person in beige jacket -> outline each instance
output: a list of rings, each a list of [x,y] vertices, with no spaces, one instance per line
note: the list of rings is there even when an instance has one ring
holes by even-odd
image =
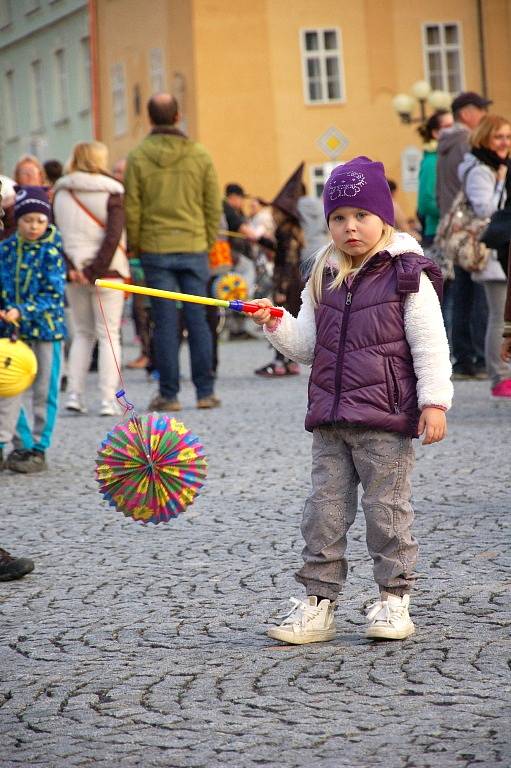
[[[86,414],[87,409],[83,399],[87,373],[89,369],[94,345],[98,341],[98,373],[101,402],[99,412],[103,417],[117,413],[115,395],[119,385],[119,376],[110,343],[120,366],[120,330],[124,301],[124,293],[105,289],[99,289],[104,318],[96,296],[95,279],[101,277],[122,282],[129,278],[129,266],[126,251],[126,238],[124,228],[123,185],[107,173],[108,155],[106,146],[98,142],[81,142],[74,147],[68,171],[55,185],[54,216],[62,235],[64,249],[68,262],[68,284],[66,294],[72,318],[73,336],[69,357],[67,410]]]

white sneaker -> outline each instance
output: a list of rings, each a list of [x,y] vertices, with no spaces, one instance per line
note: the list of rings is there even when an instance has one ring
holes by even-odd
[[[80,396],[74,393],[70,393],[68,396],[65,407],[67,410],[79,413],[86,414],[88,409],[83,405]]]
[[[99,412],[99,416],[112,416],[116,415],[120,413],[120,411],[116,410],[114,404],[109,401],[102,401]]]
[[[409,616],[408,608],[410,600],[409,595],[405,595],[401,598],[395,595],[389,594],[386,600],[379,600],[369,608],[367,615],[367,619],[369,623],[366,633],[366,637],[372,639],[395,640],[401,640],[406,638],[415,632],[415,627]]]
[[[280,626],[271,628],[266,634],[270,637],[291,644],[302,644],[333,640],[336,633],[334,618],[335,603],[326,599],[322,600],[318,607],[316,596],[309,596],[306,603],[291,597],[293,607],[284,619]]]

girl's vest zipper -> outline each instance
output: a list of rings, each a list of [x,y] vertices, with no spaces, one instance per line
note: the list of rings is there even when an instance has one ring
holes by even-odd
[[[339,404],[341,388],[343,368],[343,364],[345,341],[349,316],[351,309],[353,295],[355,286],[362,272],[359,272],[354,279],[347,293],[345,303],[345,308],[343,315],[339,340],[335,381],[335,394],[331,414],[331,422],[335,421],[335,415]]]
[[[364,273],[368,271],[373,264],[371,258],[356,275],[346,295],[345,304],[338,347],[337,363],[335,381],[335,394],[331,414],[331,421],[334,422],[340,398],[342,380],[344,352],[345,346],[345,341],[354,292],[355,287]]]

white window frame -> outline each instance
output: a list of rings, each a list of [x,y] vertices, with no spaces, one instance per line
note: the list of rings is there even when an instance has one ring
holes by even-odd
[[[463,43],[463,34],[462,23],[459,21],[428,21],[422,23],[422,36],[423,58],[425,78],[432,88],[445,91],[451,93],[459,93],[465,89],[465,73]],[[459,89],[451,91],[449,87],[447,60],[447,52],[457,50],[459,57]],[[440,53],[441,61],[441,75],[442,83],[440,88],[432,83],[428,55],[431,51]],[[453,26],[457,27],[458,33],[458,42],[455,44],[449,44],[445,42],[445,28],[449,26]],[[427,37],[427,27],[438,27],[440,31],[440,43],[434,45],[428,44]]]
[[[35,58],[30,63],[31,99],[31,133],[38,133],[44,130],[45,124],[44,99],[43,76],[43,66],[41,58]]]
[[[318,183],[322,184],[323,187],[334,168],[342,164],[338,161],[328,161],[323,163],[312,164],[309,168],[309,175],[310,183],[309,187],[312,196],[321,199],[322,195],[322,191],[318,193]]]
[[[300,29],[300,44],[302,67],[303,94],[305,103],[312,106],[318,105],[346,103],[346,97],[345,74],[343,55],[343,45],[341,29],[336,26],[328,26],[326,27],[309,27]],[[337,56],[339,71],[339,80],[340,98],[328,98],[327,93],[327,84],[328,80],[326,72],[326,58]],[[307,64],[308,60],[314,58],[319,59],[320,67],[320,80],[322,88],[323,98],[319,99],[311,99],[309,93],[309,77],[307,69]],[[306,48],[306,34],[312,32],[317,33],[320,40],[320,48],[316,51],[308,51]],[[335,32],[337,37],[337,49],[327,49],[323,48],[323,34],[330,31]]]
[[[113,127],[114,136],[118,137],[127,133],[128,129],[128,114],[127,93],[125,67],[124,63],[120,62],[112,65],[110,70],[112,103]]]
[[[163,48],[154,48],[149,51],[149,70],[151,94],[159,93],[165,91],[166,83],[165,60]]]
[[[18,138],[18,123],[17,104],[15,71],[12,67],[4,71],[4,89],[6,110],[5,111],[6,118],[5,122],[6,138],[7,141]]]
[[[69,120],[69,88],[66,49],[62,46],[53,51],[54,82],[53,85],[54,91],[55,113],[55,123],[58,124]]]
[[[80,74],[79,76],[81,85],[80,90],[81,103],[80,114],[84,114],[90,111],[92,98],[91,91],[91,64],[90,37],[87,35],[80,39]]]

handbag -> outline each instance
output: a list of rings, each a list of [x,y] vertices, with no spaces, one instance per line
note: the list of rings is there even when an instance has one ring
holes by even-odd
[[[459,266],[469,272],[479,272],[486,267],[490,254],[490,249],[480,239],[489,222],[489,218],[481,218],[476,216],[464,189],[466,173],[461,188],[456,195],[449,210],[441,219],[433,245],[438,248],[447,264]]]

